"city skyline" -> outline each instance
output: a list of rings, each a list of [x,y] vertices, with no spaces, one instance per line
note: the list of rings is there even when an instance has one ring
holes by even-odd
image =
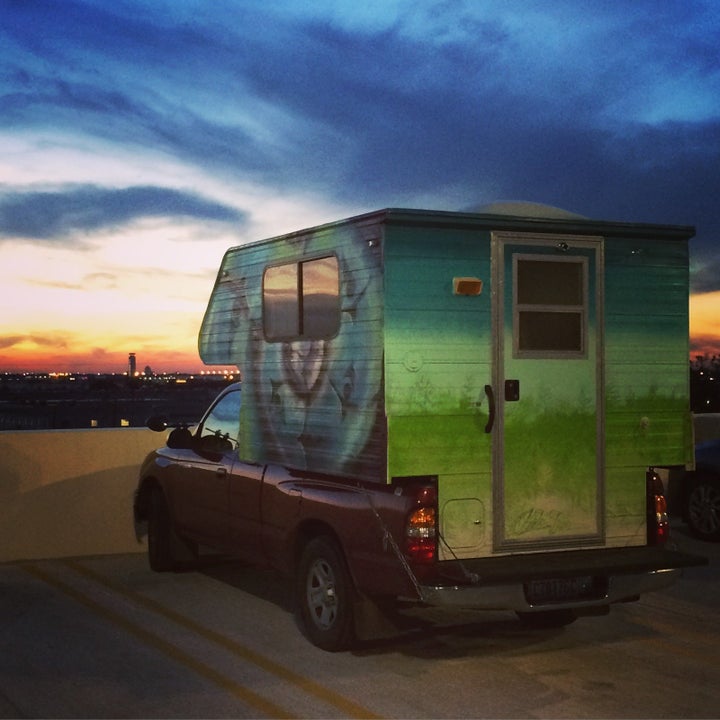
[[[697,237],[691,241],[690,354],[720,354],[720,64],[715,43],[720,29],[720,5],[709,0],[638,0],[632,4],[578,4],[571,0],[545,3],[528,0],[439,1],[373,0],[359,5],[341,0],[265,3],[258,0],[131,0],[115,6],[99,0],[39,1],[3,4],[0,72],[0,371],[123,372],[130,352],[158,372],[201,372],[196,338],[222,256],[229,247],[386,207],[465,210],[500,201],[531,201],[555,206],[598,220],[696,225]]]

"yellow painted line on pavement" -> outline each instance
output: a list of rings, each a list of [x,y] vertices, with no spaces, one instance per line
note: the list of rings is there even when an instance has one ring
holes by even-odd
[[[25,564],[20,567],[36,578],[60,591],[82,605],[136,637],[146,644],[162,652],[169,657],[222,688],[256,710],[271,718],[293,718],[297,717],[281,707],[211,668],[155,634],[128,620],[118,613],[101,605],[71,586],[47,573],[34,564]]]
[[[347,716],[358,720],[365,719],[371,720],[381,718],[365,707],[337,693],[323,685],[302,675],[239,643],[151,599],[134,592],[81,564],[72,560],[64,560],[63,564],[90,579],[123,596],[137,604],[162,616],[216,644],[240,658],[255,665],[265,671],[317,698],[323,702],[333,706]]]

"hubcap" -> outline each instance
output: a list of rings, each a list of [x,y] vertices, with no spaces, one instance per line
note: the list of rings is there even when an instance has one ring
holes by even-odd
[[[699,532],[709,535],[717,534],[720,529],[720,491],[712,485],[706,484],[702,484],[694,488],[690,496],[689,509],[690,519],[692,524]]]
[[[333,569],[325,559],[317,559],[312,564],[307,575],[306,592],[307,603],[311,616],[317,627],[323,630],[328,630],[335,622],[338,610],[338,603],[335,585],[335,579]]]

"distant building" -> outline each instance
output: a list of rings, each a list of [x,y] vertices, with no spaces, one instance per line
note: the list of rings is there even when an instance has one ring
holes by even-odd
[[[128,377],[134,377],[136,373],[136,360],[135,353],[129,353],[128,360]]]

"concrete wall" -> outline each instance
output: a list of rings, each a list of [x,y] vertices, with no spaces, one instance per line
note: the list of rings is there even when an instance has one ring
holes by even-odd
[[[148,452],[164,443],[164,435],[145,429],[106,429],[0,432],[0,562],[34,559],[109,554],[145,551],[145,545],[136,542],[132,520],[132,500],[140,464]]]

